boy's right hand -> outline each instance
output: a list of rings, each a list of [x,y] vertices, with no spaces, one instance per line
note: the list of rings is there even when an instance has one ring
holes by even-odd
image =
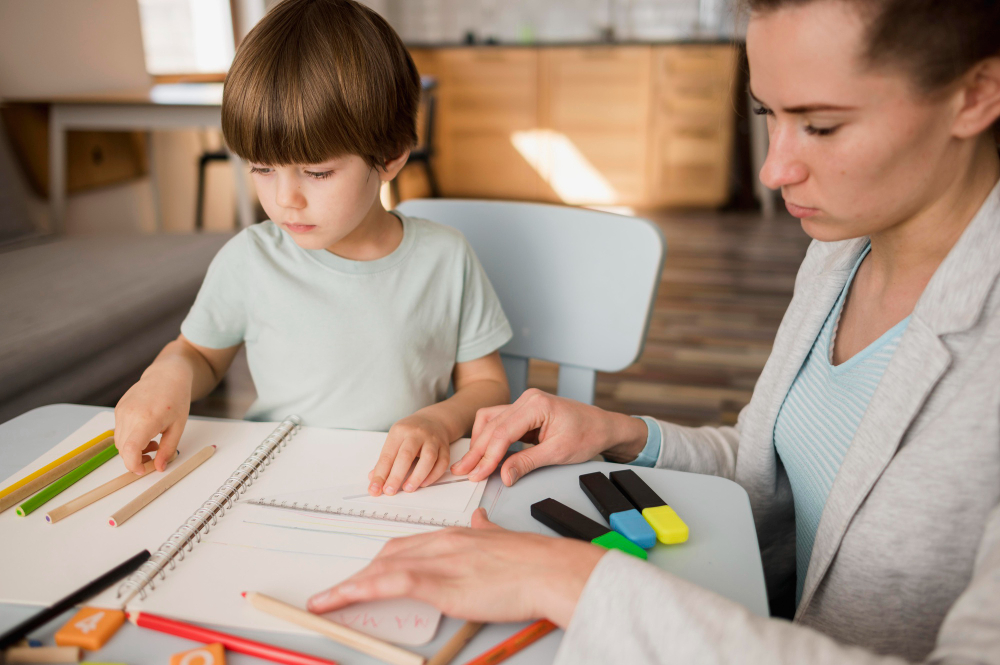
[[[154,365],[145,372],[139,382],[132,386],[115,406],[115,441],[121,457],[127,469],[138,475],[144,475],[142,452],[158,451],[155,458],[155,469],[163,471],[177,447],[189,415],[192,389],[192,381],[189,375],[164,368],[158,368]],[[160,433],[162,436],[158,446],[151,440]]]

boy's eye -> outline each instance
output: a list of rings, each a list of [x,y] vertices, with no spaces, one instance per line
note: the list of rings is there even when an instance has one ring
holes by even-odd
[[[329,169],[329,171],[318,172],[310,171],[305,171],[306,174],[316,179],[324,179],[332,175],[333,171]]]
[[[771,115],[773,112],[769,108],[762,106],[757,106],[753,107],[752,112],[756,115]]]
[[[255,174],[266,175],[271,173],[272,169],[267,167],[263,167],[251,166],[250,171],[251,174]]]

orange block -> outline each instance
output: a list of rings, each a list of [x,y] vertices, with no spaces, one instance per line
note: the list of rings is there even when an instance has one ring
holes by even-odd
[[[77,646],[87,650],[98,650],[111,638],[123,624],[126,618],[125,613],[121,611],[91,607],[84,607],[66,624],[56,632],[55,637],[56,644],[60,646]]]
[[[222,643],[213,643],[191,650],[175,654],[171,658],[170,665],[225,665],[225,652]]]

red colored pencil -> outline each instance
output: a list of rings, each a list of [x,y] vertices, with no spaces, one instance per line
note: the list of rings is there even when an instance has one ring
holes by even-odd
[[[164,617],[144,612],[129,612],[129,619],[139,627],[150,629],[203,643],[222,643],[226,649],[285,665],[340,665],[336,662],[301,653],[292,651],[185,623]]]
[[[493,665],[510,657],[556,629],[556,625],[546,619],[542,619],[535,622],[489,650],[469,661],[464,665]]]

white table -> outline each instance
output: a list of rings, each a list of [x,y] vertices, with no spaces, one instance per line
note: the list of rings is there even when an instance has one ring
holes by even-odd
[[[45,98],[8,100],[20,102],[37,102],[50,104],[49,129],[49,186],[52,231],[59,233],[64,229],[66,198],[66,132],[70,130],[110,130],[146,132],[157,231],[162,229],[151,137],[151,131],[203,127],[221,128],[222,83],[158,84],[144,91],[90,94]],[[245,178],[245,163],[232,153],[230,159],[235,175],[238,216],[241,228],[255,223],[253,205]]]
[[[681,546],[656,546],[650,553],[650,562],[740,603],[759,615],[767,616],[767,602],[763,574],[749,503],[744,489],[725,479],[677,472],[632,467],[685,519],[691,530],[691,539]],[[579,488],[578,475],[597,470],[611,471],[621,466],[597,461],[580,465],[543,469],[530,474],[511,488],[504,488],[490,517],[506,528],[552,534],[529,516],[528,505],[543,498],[553,497],[597,520],[602,519]],[[0,426],[0,479],[10,476],[77,429],[104,408],[74,405],[53,405],[35,409]],[[195,643],[126,624],[102,650],[87,654],[86,660],[134,664],[167,663],[169,655],[195,647]],[[345,665],[374,665],[381,662],[319,637],[224,629],[228,632],[335,660]],[[528,624],[488,624],[453,661],[460,665],[503,640]],[[557,630],[505,662],[510,665],[536,665],[552,662],[563,633]],[[0,603],[0,633],[37,611],[37,607]],[[413,650],[428,656],[438,651],[463,622],[445,617],[433,642]],[[52,634],[72,616],[68,613],[32,635],[52,645]],[[491,506],[501,485],[494,474],[483,498],[483,506]],[[261,661],[228,652],[226,661],[234,665],[248,665]]]

